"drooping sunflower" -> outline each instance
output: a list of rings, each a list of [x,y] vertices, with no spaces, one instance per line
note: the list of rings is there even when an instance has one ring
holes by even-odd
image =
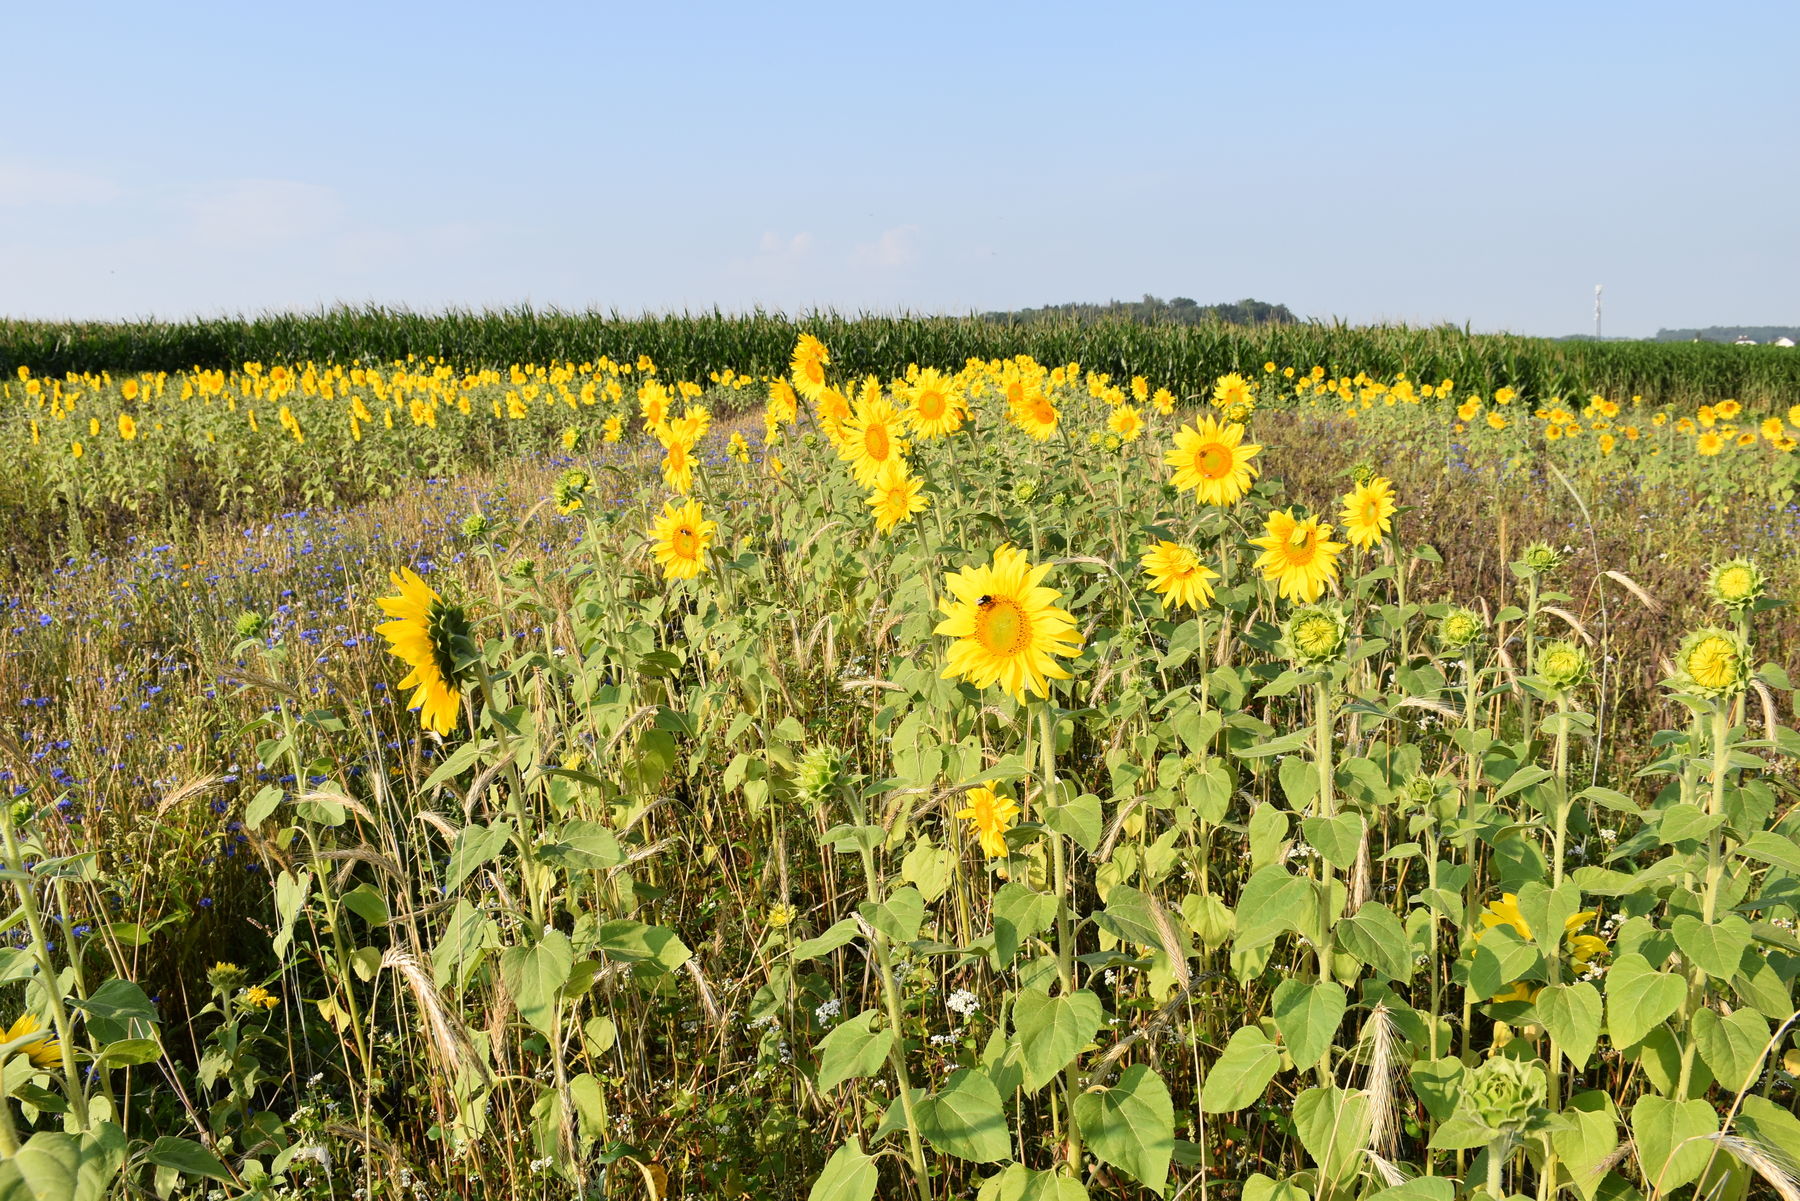
[[[1190,548],[1175,542],[1162,540],[1142,554],[1140,563],[1152,589],[1164,598],[1164,603],[1171,608],[1186,606],[1196,610],[1210,605],[1213,597],[1212,581],[1219,578],[1218,573],[1201,563],[1196,552]]]
[[[715,522],[703,519],[701,505],[697,499],[690,499],[679,507],[672,502],[665,502],[660,516],[654,521],[650,534],[654,542],[653,550],[656,561],[661,565],[666,579],[692,579],[705,570],[704,555],[713,540],[717,527]]]
[[[1060,413],[1044,391],[1034,387],[1027,390],[1021,401],[1012,408],[1012,417],[1022,430],[1036,441],[1046,441],[1055,434],[1060,422]]]
[[[1249,541],[1263,551],[1254,564],[1266,580],[1277,581],[1279,596],[1312,605],[1330,587],[1334,588],[1338,577],[1337,559],[1347,544],[1331,541],[1332,525],[1320,523],[1316,517],[1296,517],[1291,510],[1272,510],[1266,519],[1264,536]]]
[[[1052,656],[1073,657],[1080,653],[1081,640],[1072,615],[1055,604],[1062,593],[1041,584],[1052,565],[1032,566],[1023,552],[1009,544],[996,549],[991,565],[976,565],[951,574],[946,581],[947,595],[938,602],[945,616],[933,632],[953,639],[943,677],[961,676],[980,690],[994,684],[1022,702],[1030,692],[1047,697],[1049,679],[1070,679],[1070,674]]]
[[[1200,418],[1195,426],[1183,426],[1176,432],[1174,448],[1165,454],[1163,463],[1176,469],[1171,481],[1178,489],[1193,489],[1200,503],[1226,506],[1238,503],[1259,471],[1251,461],[1262,449],[1260,445],[1243,443],[1244,427],[1235,423],[1221,424],[1208,415]]]
[[[1113,410],[1108,417],[1108,428],[1126,443],[1134,441],[1143,434],[1144,426],[1141,412],[1136,406],[1122,405]]]
[[[1351,544],[1366,549],[1379,545],[1391,530],[1391,519],[1397,507],[1392,482],[1376,475],[1357,485],[1344,498],[1341,519],[1344,523],[1346,537]]]
[[[962,425],[967,416],[967,400],[953,379],[944,375],[935,368],[927,368],[920,372],[907,390],[908,406],[905,415],[907,423],[914,433],[922,439],[933,439],[955,433]]]
[[[1020,809],[1013,799],[984,786],[969,789],[966,798],[969,804],[955,814],[958,819],[968,821],[972,833],[977,834],[983,854],[990,859],[1006,856],[1005,832],[1017,825]]]
[[[881,391],[878,383],[865,389],[852,416],[845,424],[839,454],[850,466],[859,484],[865,488],[874,487],[881,472],[887,465],[900,459],[905,451],[905,444],[900,438],[901,417],[894,405]]]
[[[790,373],[795,387],[799,394],[809,401],[816,402],[827,387],[824,368],[830,363],[830,356],[824,344],[813,335],[802,333],[798,339],[790,364]]]
[[[57,1067],[61,1062],[61,1043],[47,1035],[24,1044],[17,1051],[26,1055],[35,1066],[47,1069]],[[42,1028],[41,1023],[33,1013],[23,1013],[4,1032],[0,1032],[0,1043],[7,1042],[35,1033]]]
[[[928,507],[929,501],[922,493],[922,482],[910,474],[904,460],[895,459],[883,467],[866,502],[874,512],[878,531],[885,534]]]
[[[463,609],[446,601],[409,567],[389,575],[399,595],[379,598],[377,603],[393,620],[378,625],[375,631],[389,642],[388,651],[411,666],[412,670],[399,684],[400,689],[414,688],[408,707],[420,711],[422,725],[445,737],[458,725],[461,695],[455,676],[459,642],[466,642],[470,627]]]

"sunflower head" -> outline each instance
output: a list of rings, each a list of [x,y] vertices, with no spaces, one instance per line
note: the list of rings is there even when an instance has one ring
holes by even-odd
[[[1560,568],[1563,562],[1562,552],[1546,542],[1540,541],[1528,545],[1518,565],[1524,570],[1520,574],[1534,576],[1548,575]]]
[[[823,810],[836,798],[847,779],[843,753],[830,743],[821,743],[809,749],[800,762],[794,780],[797,798],[810,809]]]
[[[460,525],[459,532],[464,539],[475,541],[481,540],[492,532],[493,526],[486,514],[476,511],[466,516]]]
[[[1668,683],[1679,690],[1714,698],[1740,694],[1747,687],[1751,674],[1749,646],[1737,634],[1718,628],[1704,628],[1691,632],[1681,643],[1676,656],[1676,674]]]
[[[1705,591],[1711,600],[1732,612],[1743,612],[1763,596],[1766,585],[1766,577],[1757,563],[1749,558],[1736,558],[1713,566],[1709,571],[1705,584]]]
[[[375,628],[389,643],[389,652],[410,665],[412,670],[399,684],[400,689],[415,688],[409,707],[420,710],[423,725],[447,736],[457,725],[460,709],[459,667],[474,655],[471,626],[463,607],[446,601],[410,568],[389,576],[399,595],[380,598],[377,602],[392,619]]]
[[[1282,644],[1291,659],[1301,666],[1319,666],[1338,658],[1342,653],[1346,642],[1347,622],[1343,612],[1336,604],[1305,605],[1295,610],[1284,625]]]
[[[1522,1131],[1543,1112],[1547,1098],[1547,1079],[1540,1063],[1517,1060],[1505,1055],[1492,1055],[1466,1075],[1463,1084],[1464,1098],[1477,1117],[1491,1128],[1516,1133]]]
[[[985,786],[978,786],[969,790],[966,796],[967,806],[956,814],[956,818],[968,821],[971,832],[977,836],[984,855],[989,858],[1003,857],[1008,853],[1004,834],[1016,825],[1021,811],[1013,799]]]
[[[591,478],[587,472],[578,468],[571,468],[561,474],[552,490],[552,498],[559,514],[568,514],[581,509],[591,487]]]
[[[1449,611],[1438,623],[1436,634],[1440,647],[1447,652],[1458,653],[1466,651],[1481,639],[1486,632],[1485,623],[1480,614],[1471,609],[1459,606]]]
[[[1549,688],[1558,693],[1572,692],[1587,683],[1592,673],[1591,657],[1579,643],[1567,640],[1552,640],[1541,645],[1538,650],[1538,675]]]
[[[246,611],[238,614],[234,622],[234,631],[239,639],[260,640],[268,630],[269,618],[261,613]]]
[[[61,1063],[62,1044],[46,1035],[23,1042],[14,1053],[24,1053],[34,1065],[44,1069],[53,1068]],[[9,1042],[29,1036],[42,1029],[42,1024],[35,1014],[25,1013],[19,1016],[11,1026],[0,1034],[0,1042]]]
[[[1008,544],[997,548],[990,564],[972,566],[951,574],[946,581],[946,595],[938,602],[945,617],[933,632],[953,638],[942,675],[946,678],[961,676],[980,690],[996,684],[1022,703],[1031,694],[1046,698],[1050,679],[1070,679],[1070,673],[1055,660],[1079,655],[1082,641],[1072,615],[1055,604],[1062,594],[1041,584],[1052,565],[1033,566],[1022,551]]]
[[[654,555],[668,579],[692,579],[705,571],[705,553],[712,543],[718,526],[715,522],[704,519],[700,502],[691,498],[678,507],[673,502],[665,502],[662,512],[656,519],[651,530]]]
[[[1219,578],[1218,573],[1202,563],[1194,549],[1165,539],[1144,552],[1140,563],[1152,589],[1159,594],[1170,609],[1184,606],[1194,609],[1206,608],[1214,597],[1211,582]]]

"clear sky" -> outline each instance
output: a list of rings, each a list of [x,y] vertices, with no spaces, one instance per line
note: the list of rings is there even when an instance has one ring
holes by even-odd
[[[1663,326],[1800,323],[1800,13],[1793,0],[1687,3],[986,4],[413,3],[0,3],[0,316],[171,317],[370,301],[415,307],[532,305],[642,310],[815,307],[956,312],[1157,294],[1214,302],[1256,296],[1310,317],[1460,323],[1541,335],[1591,331],[1593,285],[1606,284],[1606,333],[1644,336]]]

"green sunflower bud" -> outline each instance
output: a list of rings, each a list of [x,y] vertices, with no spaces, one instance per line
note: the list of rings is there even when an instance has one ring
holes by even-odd
[[[591,478],[587,472],[580,469],[572,468],[562,473],[553,490],[552,497],[559,513],[568,514],[580,509],[591,485]]]
[[[1445,614],[1438,624],[1436,634],[1440,647],[1447,653],[1459,653],[1467,650],[1481,639],[1486,632],[1485,622],[1479,613],[1466,607],[1458,607]]]
[[[1562,566],[1564,557],[1562,552],[1549,544],[1541,541],[1532,543],[1526,548],[1521,562],[1530,574],[1543,575],[1553,573]]]
[[[468,540],[478,540],[487,536],[492,531],[492,525],[487,516],[480,512],[474,512],[465,517],[459,528],[461,536]]]
[[[1310,605],[1295,610],[1284,625],[1282,643],[1289,656],[1299,665],[1316,666],[1329,662],[1342,654],[1346,641],[1346,620],[1342,611],[1333,605]]]
[[[1736,695],[1747,687],[1751,675],[1749,646],[1736,634],[1717,628],[1704,628],[1690,633],[1682,642],[1676,656],[1676,674],[1670,682],[1675,688],[1709,697]]]
[[[260,639],[265,633],[269,625],[267,615],[253,612],[242,612],[234,620],[234,630],[239,639]]]
[[[1738,558],[1715,565],[1709,571],[1705,585],[1705,591],[1710,599],[1730,611],[1739,612],[1746,609],[1762,596],[1766,585],[1766,577],[1758,565],[1749,558]]]
[[[834,799],[845,782],[845,771],[842,753],[830,744],[820,744],[810,749],[802,759],[794,781],[798,798],[806,806],[816,809],[827,805]]]
[[[1463,1100],[1482,1121],[1494,1129],[1516,1133],[1523,1131],[1543,1110],[1547,1097],[1547,1082],[1541,1065],[1498,1055],[1489,1058],[1463,1077]]]
[[[1587,651],[1579,643],[1563,640],[1552,640],[1541,645],[1538,650],[1538,675],[1548,687],[1559,692],[1570,692],[1586,684],[1592,675],[1592,663]]]

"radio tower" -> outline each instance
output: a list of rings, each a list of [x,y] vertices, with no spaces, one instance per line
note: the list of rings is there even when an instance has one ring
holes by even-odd
[[[1602,335],[1602,299],[1603,285],[1596,285],[1594,291],[1594,336],[1596,341],[1600,340]]]

